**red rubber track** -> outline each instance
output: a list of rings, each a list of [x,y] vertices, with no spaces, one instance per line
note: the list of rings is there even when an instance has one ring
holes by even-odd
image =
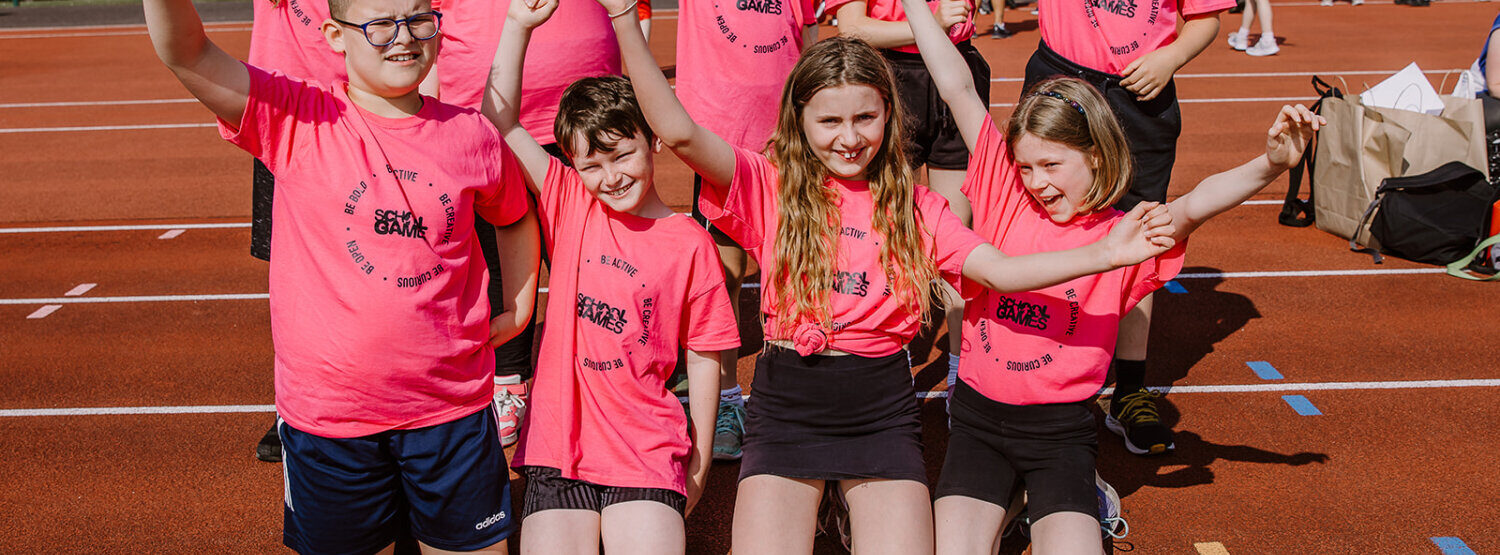
[[[1163,403],[1163,417],[1177,429],[1177,453],[1155,459],[1133,457],[1101,427],[1100,472],[1124,495],[1132,545],[1140,553],[1195,553],[1194,543],[1218,542],[1230,553],[1439,553],[1429,537],[1459,536],[1477,553],[1499,552],[1500,484],[1491,471],[1500,448],[1493,386],[1234,393],[1193,391],[1196,386],[1265,384],[1244,363],[1268,360],[1289,383],[1495,379],[1499,288],[1431,274],[1181,278],[1187,294],[1159,294],[1148,383],[1179,387]],[[0,416],[0,454],[8,484],[0,490],[0,552],[280,552],[281,468],[252,459],[252,445],[272,420],[268,412],[95,416]],[[270,404],[271,348],[265,300],[68,304],[42,319],[27,319],[44,303],[0,304],[0,409]],[[210,127],[105,131],[4,131],[35,128],[211,123],[211,114],[195,103],[0,108],[0,228],[245,222],[249,211],[249,157],[221,141]],[[1412,61],[1431,71],[1469,66],[1497,9],[1486,3],[1445,2],[1423,9],[1381,4],[1353,8],[1278,3],[1275,14],[1283,49],[1276,57],[1252,58],[1224,47],[1221,36],[1239,24],[1239,15],[1225,15],[1220,39],[1178,74],[1184,125],[1171,193],[1257,155],[1278,102],[1190,102],[1201,99],[1311,97],[1307,76],[1193,77],[1221,73],[1316,72],[1335,82],[1339,72],[1394,71]],[[247,228],[192,229],[168,241],[156,230],[0,234],[0,299],[56,298],[83,282],[99,284],[82,297],[265,293],[265,265],[247,256]],[[0,30],[8,55],[0,80],[0,104],[188,98],[187,93],[156,60],[144,33],[136,27],[93,30]],[[1276,226],[1277,205],[1247,205],[1224,214],[1193,235],[1187,273],[1429,269],[1393,258],[1379,267],[1324,232]],[[726,553],[737,466],[717,465],[705,499],[689,520],[689,553]],[[1034,18],[1023,9],[1008,13],[1014,39],[974,38],[999,79],[1018,79],[1037,39]],[[918,389],[943,389],[945,330],[924,332],[912,345]],[[658,160],[662,198],[681,211],[688,206],[692,175],[670,154]],[[946,443],[940,399],[924,404],[928,469],[935,479]],[[209,36],[236,56],[247,50],[248,25],[219,24]],[[675,20],[658,20],[653,45],[662,64],[671,65]],[[748,385],[760,330],[750,318],[739,376]],[[1299,417],[1280,397],[1305,394],[1324,414]],[[1014,103],[1021,84],[1013,80],[993,83],[992,102]],[[1348,89],[1361,90],[1384,76],[1347,75]],[[1283,178],[1256,198],[1275,199],[1286,189]],[[839,551],[820,537],[818,553]],[[1008,540],[1006,553],[1025,544]]]

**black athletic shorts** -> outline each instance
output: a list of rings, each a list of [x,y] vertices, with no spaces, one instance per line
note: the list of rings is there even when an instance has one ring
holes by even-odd
[[[1114,207],[1127,212],[1142,200],[1165,202],[1175,158],[1177,141],[1181,133],[1181,115],[1174,82],[1170,82],[1154,99],[1144,102],[1136,101],[1136,95],[1119,85],[1122,77],[1088,68],[1068,60],[1048,47],[1045,43],[1039,43],[1038,49],[1027,63],[1023,96],[1035,85],[1049,78],[1061,76],[1076,77],[1092,84],[1102,93],[1123,129],[1131,153],[1134,171],[1129,191]]]
[[[271,224],[274,186],[274,176],[266,166],[258,159],[253,159],[252,188],[252,211],[250,252],[253,257],[265,261],[270,261]]]
[[[888,50],[881,50],[893,70],[896,86],[906,117],[906,144],[910,165],[915,168],[925,164],[932,168],[951,170],[966,170],[970,154],[951,112],[941,97],[919,54]],[[955,45],[967,63],[982,101],[988,106],[991,74],[989,64],[968,40]]]
[[[1028,497],[1027,512],[1032,522],[1057,512],[1077,512],[1098,516],[1098,502],[1094,477],[1097,452],[1097,435],[1095,417],[1086,402],[1034,405],[1010,405],[989,399],[960,380],[952,391],[950,402],[951,427],[947,453],[934,498],[957,495],[978,499],[1005,508],[1018,487],[1024,487]]]
[[[675,491],[655,488],[635,488],[606,486],[562,477],[560,470],[551,467],[527,466],[522,469],[522,474],[527,478],[523,504],[523,518],[541,511],[559,509],[587,510],[601,512],[604,508],[614,504],[633,501],[651,501],[661,503],[684,515],[687,503],[687,497]]]

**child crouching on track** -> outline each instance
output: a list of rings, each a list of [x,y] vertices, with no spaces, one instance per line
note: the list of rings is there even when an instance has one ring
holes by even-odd
[[[1187,235],[1208,219],[1239,204],[1294,164],[1323,120],[1302,107],[1286,106],[1268,132],[1265,154],[1239,167],[1204,179],[1193,191],[1169,203],[1177,247],[1141,264],[1021,293],[991,292],[966,283],[967,304],[959,379],[951,395],[951,436],[934,506],[939,553],[989,554],[997,547],[1006,506],[1016,488],[1025,487],[1033,541],[1038,553],[1102,553],[1094,473],[1097,444],[1095,419],[1087,404],[1103,386],[1123,313],[1181,271]],[[1131,218],[1111,207],[1129,187],[1131,169],[1124,136],[1102,95],[1087,83],[1070,77],[1042,82],[1024,96],[1002,134],[970,81],[963,59],[919,0],[905,0],[922,55],[974,156],[963,189],[975,208],[975,230],[1008,254],[1018,255],[1091,243]]]
[[[531,416],[524,420],[515,461],[525,477],[523,553],[597,553],[601,542],[608,553],[681,554],[685,549],[684,516],[702,493],[709,470],[718,399],[719,351],[739,346],[738,328],[724,286],[724,277],[712,238],[688,216],[676,214],[661,201],[653,185],[654,153],[660,149],[624,77],[590,77],[571,84],[561,97],[554,132],[573,168],[550,156],[518,123],[523,59],[531,30],[551,16],[558,0],[512,0],[495,57],[484,110],[514,150],[535,195],[551,266],[548,306],[532,393]],[[677,399],[664,385],[677,364],[678,348],[686,349],[691,418],[690,428]],[[633,17],[626,19],[636,37],[641,33]]]
[[[373,553],[389,548],[398,535],[409,533],[427,549],[503,553],[516,522],[511,517],[508,472],[491,409],[493,362],[491,346],[515,336],[532,308],[539,257],[535,219],[529,214],[519,169],[502,140],[481,115],[421,96],[417,89],[437,56],[441,17],[426,0],[352,0],[332,2],[322,28],[330,46],[344,56],[349,82],[311,84],[241,63],[209,41],[189,0],[146,0],[144,13],[157,54],[193,95],[218,116],[222,136],[264,162],[277,178],[269,280],[277,407],[285,453],[284,544],[301,553]],[[473,227],[475,209],[499,226],[501,251],[507,256],[505,310],[491,321],[485,297],[486,273]]]
[[[1105,241],[1072,251],[1009,259],[964,227],[939,195],[914,184],[900,144],[900,113],[890,70],[876,49],[857,39],[831,38],[811,46],[790,73],[768,155],[737,148],[695,123],[677,100],[633,21],[614,21],[628,73],[648,122],[669,147],[704,179],[700,209],[756,258],[765,273],[762,308],[767,348],[758,361],[750,401],[733,530],[733,550],[737,555],[811,553],[816,509],[826,481],[835,480],[849,501],[854,548],[862,553],[922,554],[932,552],[931,506],[921,452],[918,411],[906,345],[920,328],[937,278],[956,283],[960,275],[1000,290],[1026,290],[1141,261],[1168,249],[1170,228],[1163,211],[1143,205]],[[627,0],[602,0],[613,14],[624,10]]]

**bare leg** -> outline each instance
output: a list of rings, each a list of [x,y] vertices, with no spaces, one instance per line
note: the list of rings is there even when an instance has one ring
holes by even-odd
[[[610,505],[603,510],[601,533],[605,551],[611,555],[678,555],[685,553],[685,527],[683,517],[670,507],[661,503],[650,501],[633,501]]]
[[[846,480],[839,483],[849,503],[853,555],[885,554],[900,555],[920,555],[933,553],[934,543],[932,524],[933,517],[929,491],[922,483],[909,480]],[[891,523],[904,523],[898,527]]]
[[[558,509],[540,511],[526,517],[521,524],[525,531],[521,540],[521,554],[526,555],[597,555],[599,551],[601,514],[589,510]]]
[[[732,529],[732,552],[738,555],[787,555],[810,554],[812,550],[818,506],[821,499],[824,482],[820,480],[802,480],[769,475],[755,475],[740,481],[735,505]]]
[[[1097,518],[1083,513],[1071,512],[1058,512],[1046,516],[1032,525],[1032,555],[1074,555],[1103,554],[1102,536]]]
[[[945,555],[993,555],[998,552],[1005,515],[1005,509],[996,505],[970,497],[951,495],[938,499],[934,504],[936,540],[936,552]]]

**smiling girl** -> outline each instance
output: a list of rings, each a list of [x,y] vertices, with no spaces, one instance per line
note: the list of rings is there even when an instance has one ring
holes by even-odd
[[[1176,248],[1140,264],[1022,293],[988,291],[966,284],[965,294],[976,294],[966,308],[958,383],[950,392],[951,435],[935,502],[937,546],[940,553],[990,554],[997,548],[1006,506],[1017,488],[1025,488],[1035,553],[1102,553],[1094,472],[1097,443],[1094,417],[1087,405],[1104,384],[1122,314],[1182,270],[1186,236],[1213,216],[1241,203],[1285,171],[1302,153],[1313,133],[1326,122],[1303,107],[1285,106],[1267,133],[1265,154],[1235,169],[1212,176],[1169,205]],[[1025,95],[1001,132],[968,78],[962,59],[929,13],[916,9],[922,0],[905,0],[922,55],[974,156],[963,189],[975,208],[975,230],[1006,253],[1016,255],[1093,243],[1132,219],[1112,206],[1128,189],[1132,167],[1124,135],[1100,92],[1081,79],[1044,80]]]
[[[750,398],[733,531],[734,553],[811,553],[815,513],[826,482],[835,481],[850,503],[852,540],[859,552],[917,554],[932,552],[931,506],[921,452],[919,421],[906,345],[919,330],[930,307],[935,278],[956,283],[960,277],[1002,291],[1026,290],[1138,262],[1171,248],[1169,221],[1157,207],[1140,206],[1105,240],[1071,251],[1009,259],[962,225],[940,196],[914,183],[899,144],[902,120],[890,70],[877,51],[858,39],[832,38],[812,46],[793,68],[783,92],[777,126],[766,154],[735,148],[693,121],[679,104],[633,21],[616,19],[614,28],[643,113],[658,137],[705,180],[700,207],[709,218],[755,257],[764,271],[762,312],[767,347],[759,358]],[[624,13],[628,1],[600,0],[611,13]]]

